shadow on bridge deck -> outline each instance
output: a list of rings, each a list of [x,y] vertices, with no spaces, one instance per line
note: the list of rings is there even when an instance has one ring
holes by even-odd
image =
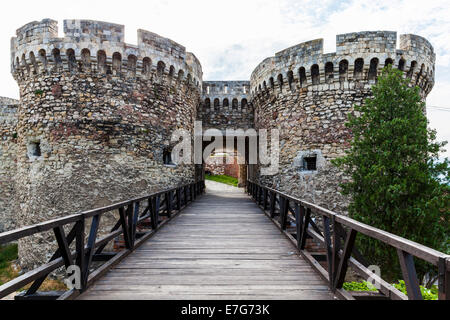
[[[242,190],[213,182],[207,180],[207,192],[187,208],[177,217],[171,221],[154,236],[89,288],[79,299],[99,300],[104,299],[194,299],[247,299],[286,299],[300,300],[307,299],[322,300],[334,298],[327,285],[306,261],[301,258],[293,246]]]

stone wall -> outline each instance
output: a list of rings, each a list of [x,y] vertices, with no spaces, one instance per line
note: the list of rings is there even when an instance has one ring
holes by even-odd
[[[269,186],[340,213],[346,213],[348,199],[339,194],[339,184],[347,179],[341,172],[331,165],[330,160],[343,155],[348,147],[351,134],[344,125],[348,114],[354,112],[354,105],[363,103],[364,99],[371,96],[371,88],[384,65],[389,64],[404,71],[404,76],[410,78],[410,84],[419,86],[424,100],[434,85],[434,69],[435,55],[432,47],[427,40],[415,35],[400,35],[400,49],[396,49],[396,32],[377,31],[345,34],[337,36],[337,53],[323,54],[323,39],[306,42],[284,50],[265,60],[254,70],[251,77],[252,103],[255,109],[255,129],[279,129],[281,149],[280,154],[280,173],[274,176],[256,176],[260,181]],[[309,166],[310,161],[314,163],[313,167]]]
[[[28,225],[150,193],[154,191],[194,181],[195,169],[193,165],[165,166],[163,156],[173,145],[170,141],[172,132],[177,129],[184,129],[192,132],[200,97],[202,76],[200,64],[194,55],[185,52],[184,47],[150,32],[139,30],[138,46],[126,44],[123,39],[123,26],[93,21],[65,20],[65,38],[56,38],[57,22],[46,20],[29,24],[17,30],[17,37],[12,39],[12,72],[19,85],[22,108],[18,112],[17,138],[18,142],[17,157],[16,194],[20,207],[18,219],[21,225]],[[22,267],[30,267],[49,258],[48,244],[52,236],[45,234],[19,241],[19,250]],[[112,215],[101,219],[104,230],[110,228],[114,220]]]
[[[232,157],[232,163],[228,164],[226,162],[228,157],[219,157],[211,157],[206,161],[205,166],[205,172],[214,175],[227,175],[235,178],[239,178],[239,166],[237,161],[237,157]]]
[[[246,130],[253,127],[254,123],[254,110],[249,102],[250,84],[248,81],[204,81],[202,91],[202,103],[199,110],[200,118],[202,120],[204,129],[214,128],[223,131],[227,129],[242,129]]]
[[[16,225],[14,202],[15,190],[14,181],[16,169],[17,139],[17,131],[16,127],[17,123],[17,117],[18,101],[13,99],[0,97],[0,175],[0,208],[2,208],[0,214],[0,233],[6,231],[14,229]]]

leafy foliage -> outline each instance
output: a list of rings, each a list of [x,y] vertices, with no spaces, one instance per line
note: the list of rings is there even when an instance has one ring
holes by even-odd
[[[2,246],[0,244],[0,285],[1,285],[8,281],[16,276],[14,271],[11,267],[11,261],[17,260],[18,256],[18,245],[16,244],[10,244],[12,245]]]
[[[1,268],[5,267],[8,262],[12,261],[17,259],[18,255],[18,245],[16,244],[10,244],[12,245],[4,246],[0,246],[0,268]]]
[[[364,281],[362,282],[347,282],[343,284],[343,288],[347,291],[369,291],[376,292],[377,290],[371,283]],[[420,285],[420,289],[424,300],[438,300],[438,287],[434,285],[430,290]],[[405,282],[402,280],[397,281],[399,282],[393,284],[393,286],[406,295],[407,293]]]
[[[420,285],[420,289],[422,296],[424,300],[438,300],[438,287],[435,285],[433,285],[430,290]],[[402,292],[407,296],[407,292],[405,282],[401,280],[397,282],[399,283],[394,283],[393,286]]]
[[[375,291],[376,293],[377,289],[370,283],[365,281],[361,282],[347,282],[343,284],[343,289],[347,290],[348,291]]]
[[[342,169],[352,180],[342,185],[342,192],[352,198],[348,211],[351,217],[364,223],[376,227],[447,253],[450,251],[449,226],[449,159],[440,162],[438,157],[446,143],[435,143],[436,131],[427,129],[428,123],[425,113],[425,105],[421,98],[418,87],[408,87],[409,79],[403,79],[403,73],[389,66],[384,69],[377,83],[372,89],[374,97],[366,99],[363,105],[355,107],[355,115],[350,115],[346,126],[354,133],[350,149],[344,157],[336,159],[332,162]],[[358,247],[372,264],[380,266],[384,277],[391,281],[402,278],[396,250],[376,240],[361,236],[358,240]],[[421,280],[428,271],[432,274],[436,272],[434,267],[416,258],[417,273]]]

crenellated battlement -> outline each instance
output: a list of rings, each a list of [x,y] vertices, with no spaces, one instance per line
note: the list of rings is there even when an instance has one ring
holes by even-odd
[[[123,25],[116,24],[107,22],[96,21],[90,20],[64,20],[64,32],[66,37],[78,40],[79,41],[99,41],[103,42],[107,41],[112,42],[125,42],[124,31],[125,29]]]
[[[185,47],[171,40],[145,30],[138,30],[138,45],[125,44],[124,35],[124,26],[106,22],[87,20],[64,20],[64,38],[58,38],[58,25],[56,21],[49,19],[45,19],[40,22],[32,22],[16,30],[16,37],[11,38],[11,71],[17,80],[37,74],[67,71],[74,72],[89,72],[109,74],[117,76],[146,77],[151,78],[154,74],[165,75],[187,82],[201,89],[202,77],[202,70],[200,62],[192,53],[186,52]]]
[[[202,98],[203,112],[223,112],[235,110],[241,112],[250,112],[251,108],[249,104],[250,88],[250,81],[205,81],[203,83]]]
[[[250,81],[205,81],[203,84],[201,109],[199,113],[206,129],[210,127],[222,129],[225,133],[226,128],[240,129],[247,129],[253,126],[254,120],[252,107],[249,101],[250,91]]]
[[[425,96],[429,93],[434,85],[435,54],[432,45],[422,37],[410,34],[400,35],[400,45],[397,50],[397,33],[389,31],[371,31],[336,35],[336,52],[323,54],[323,38],[306,42],[293,46],[277,53],[272,57],[266,58],[256,67],[251,76],[251,93],[253,98],[264,98],[267,91],[294,90],[308,87],[312,90],[323,90],[343,88],[354,88],[356,82],[367,82],[369,85],[375,83],[377,77],[388,63],[405,72],[405,77],[411,78],[411,83],[420,86]]]

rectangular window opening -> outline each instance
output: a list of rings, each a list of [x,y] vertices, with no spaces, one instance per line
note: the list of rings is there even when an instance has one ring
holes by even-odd
[[[311,157],[305,157],[304,160],[304,170],[309,171],[316,171],[317,169],[317,157],[315,156]]]
[[[41,151],[41,147],[40,142],[30,142],[27,149],[28,153],[28,157],[30,158],[34,158],[41,157],[42,155]]]
[[[165,148],[163,151],[163,161],[164,165],[175,165],[172,160],[172,150],[169,148]]]

